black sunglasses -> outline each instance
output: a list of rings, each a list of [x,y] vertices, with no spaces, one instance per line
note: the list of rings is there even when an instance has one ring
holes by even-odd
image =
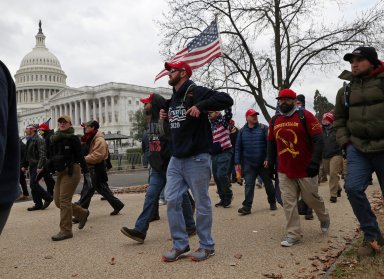
[[[184,69],[173,69],[169,70],[169,74],[170,72],[171,74],[176,72],[185,71]]]

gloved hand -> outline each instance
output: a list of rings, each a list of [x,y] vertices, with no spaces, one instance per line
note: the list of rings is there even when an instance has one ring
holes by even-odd
[[[89,188],[93,188],[93,186],[90,173],[88,172],[86,173],[84,173],[84,180]]]
[[[308,177],[314,177],[318,175],[319,173],[319,169],[320,167],[318,163],[311,162],[307,168],[307,171]]]

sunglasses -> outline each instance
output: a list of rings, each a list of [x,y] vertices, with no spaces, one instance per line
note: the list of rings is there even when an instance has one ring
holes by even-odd
[[[183,69],[172,69],[168,71],[170,74],[177,72],[184,71],[186,70]]]

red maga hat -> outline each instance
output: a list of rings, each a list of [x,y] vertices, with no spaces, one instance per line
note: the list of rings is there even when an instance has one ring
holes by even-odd
[[[280,91],[278,97],[275,99],[286,98],[296,99],[296,94],[293,90],[289,89],[284,89]]]
[[[253,109],[249,109],[247,110],[245,115],[248,116],[252,116],[256,114],[257,115],[258,115],[260,114]]]
[[[48,131],[49,131],[49,125],[47,123],[43,123],[39,125],[39,130]]]
[[[165,69],[169,71],[172,69],[174,69],[185,70],[187,74],[189,77],[192,76],[192,70],[188,63],[184,61],[179,61],[177,62],[165,62]]]
[[[328,113],[323,114],[322,119],[322,124],[326,124],[327,120],[331,125],[334,121],[334,115],[330,112],[326,112]]]
[[[154,93],[150,93],[148,97],[146,98],[142,98],[141,97],[140,102],[145,103],[151,103],[154,95]]]

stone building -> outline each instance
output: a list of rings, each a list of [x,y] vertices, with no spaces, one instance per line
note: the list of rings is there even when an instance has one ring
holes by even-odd
[[[39,21],[39,30],[36,36],[36,44],[32,51],[22,59],[20,67],[15,76],[17,100],[18,104],[19,132],[22,134],[26,125],[33,123],[42,123],[51,118],[50,127],[57,128],[56,120],[61,115],[70,115],[77,134],[83,132],[80,123],[95,119],[100,122],[100,130],[106,133],[119,133],[132,136],[132,127],[134,113],[143,107],[139,99],[147,96],[151,91],[160,94],[166,98],[171,97],[172,91],[166,88],[155,88],[112,82],[95,86],[86,86],[78,88],[66,86],[66,76],[57,57],[49,51],[45,44],[45,38]]]

